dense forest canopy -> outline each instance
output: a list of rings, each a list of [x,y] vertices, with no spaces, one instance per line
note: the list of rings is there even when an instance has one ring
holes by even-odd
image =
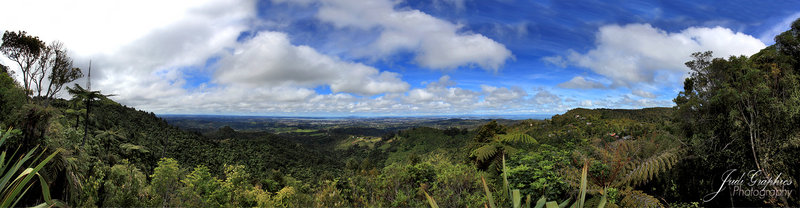
[[[81,69],[74,68],[62,45],[57,42],[47,44],[25,32],[4,32],[1,50],[22,72],[22,84],[13,78],[7,66],[0,66],[0,145],[3,151],[0,182],[3,206],[47,205],[83,207],[254,207],[495,207],[546,206],[605,207],[800,206],[797,195],[800,159],[800,62],[800,20],[795,20],[790,29],[775,37],[775,44],[749,57],[712,58],[713,52],[697,52],[686,65],[691,71],[672,108],[651,108],[634,110],[577,108],[545,120],[470,121],[457,119],[416,121],[380,126],[365,126],[361,123],[321,124],[267,121],[213,121],[172,118],[182,129],[153,114],[118,104],[111,97],[76,84],[67,88],[71,99],[61,99],[54,96],[65,85],[82,76]],[[719,180],[727,174],[771,181],[754,186]]]

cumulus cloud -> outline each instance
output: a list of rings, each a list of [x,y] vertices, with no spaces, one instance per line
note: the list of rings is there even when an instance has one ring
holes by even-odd
[[[482,92],[485,94],[484,101],[485,105],[498,107],[503,106],[510,104],[518,104],[513,101],[520,101],[529,94],[525,91],[518,87],[514,87],[508,88],[491,86],[487,85],[481,85]]]
[[[654,94],[653,93],[641,90],[632,90],[632,94],[634,94],[634,95],[646,98],[655,98],[658,97]]]
[[[581,76],[577,76],[575,77],[574,77],[570,80],[566,82],[558,84],[557,86],[562,88],[577,89],[602,89],[607,87],[603,84],[599,82],[591,80],[588,80]]]
[[[561,100],[562,101],[560,97],[546,90],[541,90],[535,94],[533,98],[533,102],[540,105],[557,104],[561,104]]]
[[[461,26],[432,16],[418,10],[406,9],[395,9],[395,3],[387,0],[370,1],[352,0],[332,0],[330,1],[320,1],[320,7],[317,16],[320,20],[330,23],[337,27],[351,27],[366,30],[377,30],[381,32],[377,39],[360,55],[376,58],[387,57],[402,52],[409,51],[415,53],[415,60],[420,66],[438,69],[444,69],[455,68],[460,66],[475,65],[488,70],[498,70],[513,54],[503,45],[482,35],[469,32],[460,32]]]
[[[417,105],[423,109],[434,110],[459,109],[468,108],[479,100],[480,93],[471,90],[455,87],[456,83],[450,80],[449,76],[446,75],[441,77],[437,82],[428,83],[425,88],[414,89],[409,91],[407,96],[402,100],[409,104]],[[441,109],[443,107],[446,109]]]
[[[307,46],[296,46],[291,44],[287,35],[279,32],[261,32],[251,39],[240,44],[234,52],[223,56],[219,62],[219,67],[215,74],[215,80],[224,84],[246,84],[252,86],[278,86],[287,85],[307,87],[314,87],[327,84],[334,93],[345,92],[363,95],[372,95],[389,92],[406,92],[409,87],[408,83],[401,80],[399,74],[391,72],[382,72],[372,67],[357,63],[343,61],[336,58],[324,55]]]
[[[623,26],[613,25],[602,26],[596,35],[595,48],[583,54],[572,51],[567,58],[572,65],[588,68],[594,72],[608,78],[612,81],[611,87],[630,87],[640,83],[651,84],[656,82],[655,77],[661,73],[684,73],[689,70],[682,64],[690,60],[690,55],[694,52],[712,50],[717,57],[727,57],[733,55],[751,55],[764,48],[765,44],[758,39],[746,34],[734,32],[729,29],[720,27],[709,28],[703,27],[691,27],[676,33],[672,33],[653,27],[648,24],[631,24]]]

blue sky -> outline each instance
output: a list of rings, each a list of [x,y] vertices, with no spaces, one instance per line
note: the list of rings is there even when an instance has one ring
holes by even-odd
[[[57,40],[65,43],[79,67],[86,68],[90,59],[93,63],[93,88],[119,96],[114,99],[123,104],[162,114],[225,114],[303,116],[372,116],[492,114],[555,114],[574,108],[619,108],[670,107],[688,71],[683,65],[692,52],[712,50],[717,57],[752,54],[773,43],[772,37],[788,28],[791,21],[800,17],[800,3],[792,1],[516,1],[439,0],[423,1],[377,0],[372,1],[338,0],[322,1],[312,0],[208,1],[87,1],[81,2],[35,1],[13,2],[0,9],[0,30],[25,30],[48,41]],[[71,15],[48,14],[28,19],[15,17],[35,9],[41,11],[69,10]],[[0,59],[3,64],[11,65],[8,59]]]

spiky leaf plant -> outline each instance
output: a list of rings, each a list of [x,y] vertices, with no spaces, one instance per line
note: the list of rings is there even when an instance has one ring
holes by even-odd
[[[34,184],[31,183],[35,176],[39,181],[45,202],[37,206],[48,206],[57,205],[58,203],[50,197],[49,186],[39,172],[51,159],[57,155],[59,151],[56,151],[40,161],[38,160],[43,156],[44,151],[36,155],[37,147],[21,155],[14,161],[12,161],[15,154],[11,154],[9,158],[6,158],[7,154],[4,150],[0,155],[0,190],[0,207],[15,207],[18,202],[24,197],[27,192]],[[10,137],[12,129],[5,131],[0,130],[0,148],[4,143]]]

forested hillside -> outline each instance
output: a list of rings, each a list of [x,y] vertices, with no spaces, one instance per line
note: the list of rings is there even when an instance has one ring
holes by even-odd
[[[509,207],[533,206],[614,207],[799,206],[798,194],[779,195],[788,191],[798,191],[800,143],[800,61],[800,19],[792,23],[792,29],[777,36],[775,44],[750,57],[713,58],[711,52],[693,54],[694,59],[686,64],[692,71],[672,108],[620,109],[574,109],[546,120],[482,121],[476,126],[465,120],[446,120],[417,123],[401,128],[394,126],[293,126],[244,122],[234,126],[181,119],[184,129],[173,126],[154,114],[121,105],[112,96],[77,85],[66,86],[73,78],[50,81],[61,83],[71,99],[60,99],[48,94],[35,93],[28,85],[14,80],[4,65],[0,74],[0,163],[3,206],[142,207]],[[10,56],[44,48],[33,35],[5,32],[3,46],[3,55]],[[753,188],[748,185],[726,183],[719,179],[732,170],[733,175],[781,182],[765,182],[754,187],[774,194],[764,196],[738,194],[737,188]],[[262,131],[253,126],[270,126],[271,131]],[[70,64],[65,69],[81,72]]]

